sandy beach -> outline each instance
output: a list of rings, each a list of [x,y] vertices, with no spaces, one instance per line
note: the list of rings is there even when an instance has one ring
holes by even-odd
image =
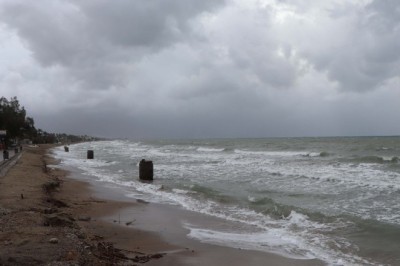
[[[318,260],[300,260],[285,258],[278,255],[205,244],[189,239],[185,230],[181,225],[182,220],[204,219],[201,215],[188,212],[169,206],[148,203],[120,197],[117,192],[110,189],[99,187],[77,179],[73,174],[55,167],[57,163],[48,153],[49,145],[41,145],[37,147],[24,147],[22,155],[16,163],[4,176],[0,177],[0,265],[140,265],[144,263],[148,265],[324,265]]]

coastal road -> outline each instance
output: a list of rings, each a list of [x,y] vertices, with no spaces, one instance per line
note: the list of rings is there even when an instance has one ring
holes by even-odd
[[[14,149],[10,150],[8,150],[9,154],[9,159],[5,160],[4,159],[3,154],[3,150],[1,150],[0,159],[0,176],[2,176],[6,174],[9,169],[13,166],[18,159],[22,153],[22,152],[17,153],[16,154]]]
[[[9,155],[10,160],[15,154],[15,150],[14,149],[10,149],[9,151],[8,149]],[[0,155],[0,164],[2,164],[4,160],[3,154],[3,150],[0,150],[1,154]]]

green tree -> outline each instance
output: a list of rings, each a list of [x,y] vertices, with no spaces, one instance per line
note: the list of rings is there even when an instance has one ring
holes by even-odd
[[[26,117],[26,111],[24,107],[21,107],[17,97],[13,97],[9,100],[4,97],[0,97],[0,130],[7,130],[7,139],[13,139],[32,136],[36,134],[36,130],[34,126],[34,120],[30,117]]]
[[[25,123],[26,112],[24,108],[21,108],[17,98],[13,96],[9,102],[6,98],[2,97],[0,100],[0,128],[7,130],[8,137],[13,138],[20,136],[20,135]]]
[[[9,100],[4,97],[0,97],[0,130],[6,130],[7,132],[6,143],[10,142],[10,140],[15,139],[29,139],[33,141],[33,143],[54,143],[60,141],[66,142],[66,143],[82,141],[92,140],[96,140],[97,138],[90,137],[86,136],[78,136],[63,134],[58,134],[49,133],[40,129],[36,129],[34,123],[34,118],[27,116],[27,112],[23,106],[21,107],[17,97],[13,97]]]

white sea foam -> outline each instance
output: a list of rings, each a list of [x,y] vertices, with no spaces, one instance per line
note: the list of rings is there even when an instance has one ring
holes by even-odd
[[[272,230],[255,233],[252,232],[246,233],[226,232],[192,227],[194,226],[187,224],[184,226],[190,230],[189,237],[199,240],[202,242],[242,249],[264,251],[279,254],[290,258],[303,259],[312,259],[316,257],[306,251],[304,251],[299,254],[298,246],[295,240],[290,241],[287,239],[283,238],[281,234]]]
[[[253,203],[257,201],[258,200],[254,197],[250,196],[248,196],[248,201],[253,202]]]
[[[179,194],[185,194],[194,193],[196,192],[192,192],[187,190],[178,189],[174,188],[176,189],[172,189],[173,192]]]
[[[309,153],[305,156],[314,157],[318,157],[322,154],[318,152],[312,152],[310,153]]]
[[[253,155],[260,155],[271,156],[284,157],[303,156],[310,154],[309,152],[291,151],[263,151],[245,150],[235,149],[234,152],[238,154]]]
[[[224,151],[224,148],[214,148],[204,147],[200,147],[196,149],[198,150],[196,151],[203,152],[220,152]]]

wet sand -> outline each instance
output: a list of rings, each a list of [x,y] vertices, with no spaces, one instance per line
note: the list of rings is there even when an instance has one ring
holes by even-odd
[[[209,218],[172,206],[153,204],[122,197],[115,189],[102,187],[97,184],[81,181],[76,173],[72,173],[50,166],[58,163],[54,159],[45,155],[49,146],[43,145],[36,148],[25,147],[21,157],[5,176],[0,177],[0,265],[69,265],[73,264],[84,265],[139,265],[143,263],[147,265],[313,265],[324,265],[319,260],[301,260],[285,258],[279,255],[205,244],[187,237],[189,231],[183,227],[185,223],[224,223],[217,219]]]

